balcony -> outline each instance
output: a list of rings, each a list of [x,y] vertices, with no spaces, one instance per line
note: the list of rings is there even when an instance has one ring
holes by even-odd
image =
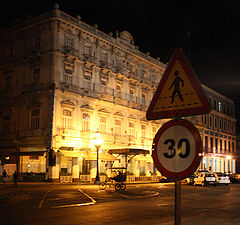
[[[129,78],[131,78],[139,81],[140,79],[139,75],[137,73],[133,72],[129,72]]]
[[[129,101],[129,107],[130,107],[134,109],[138,109],[139,110],[140,109],[140,105],[138,103]]]
[[[94,56],[92,56],[88,54],[83,54],[83,59],[82,57],[83,61],[90,63],[96,64],[97,62],[97,58]]]
[[[67,55],[72,55],[78,57],[79,57],[79,50],[72,48],[74,47],[68,46],[64,46],[63,49],[63,53]]]
[[[65,82],[61,82],[60,85],[60,89],[63,91],[67,91],[79,94],[82,94],[83,92],[83,91],[79,86],[69,83]]]
[[[46,84],[42,83],[29,83],[31,84],[27,84],[22,87],[22,93],[26,93],[31,92],[40,91],[40,90],[48,88],[48,84],[44,83]]]
[[[75,138],[80,138],[80,130],[73,129],[67,128],[58,128],[58,135],[61,136]]]
[[[28,129],[24,130],[20,130],[19,133],[19,137],[38,137],[43,136],[43,130],[41,129]]]

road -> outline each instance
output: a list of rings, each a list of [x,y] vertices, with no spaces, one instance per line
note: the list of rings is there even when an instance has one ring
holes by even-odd
[[[165,184],[161,183],[149,184],[128,184],[126,191],[116,192],[114,189],[100,190],[97,185],[62,184],[29,183],[20,183],[17,190],[10,184],[0,185],[0,207],[1,225],[72,225],[85,224],[89,225],[96,224],[126,225],[127,224],[149,224],[170,225],[174,224],[174,183]],[[182,184],[182,204],[181,217],[182,225],[200,225],[229,224],[240,225],[239,208],[240,184],[232,184],[227,187],[225,186],[195,187]]]

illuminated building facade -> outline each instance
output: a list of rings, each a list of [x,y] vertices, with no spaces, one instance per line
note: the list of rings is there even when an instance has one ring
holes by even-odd
[[[235,109],[234,102],[222,95],[204,86],[204,88],[210,100],[212,110],[209,114],[201,116],[202,117],[200,123],[203,129],[199,129],[202,136],[204,154],[203,159],[201,163],[201,168],[210,170],[212,172],[216,171],[223,172],[227,172],[236,173],[236,160],[237,156],[236,149],[236,128]]]
[[[1,123],[0,148],[1,158],[10,174],[16,169],[21,173],[33,172],[38,173],[47,173],[49,179],[54,180],[65,179],[69,177],[74,180],[93,180],[96,175],[96,150],[94,143],[96,132],[100,132],[103,142],[99,150],[99,166],[100,174],[110,175],[112,167],[124,167],[128,164],[128,172],[136,177],[145,176],[149,177],[156,172],[151,157],[151,145],[156,132],[166,120],[147,121],[145,117],[146,111],[166,66],[158,60],[138,50],[130,33],[124,31],[113,35],[104,33],[95,26],[91,26],[81,21],[80,15],[75,18],[61,11],[56,6],[53,10],[1,31],[0,36],[0,69],[1,89],[0,98],[1,110],[0,117]],[[235,171],[234,160],[225,157],[236,152],[234,105],[232,101],[204,86],[216,107],[209,115],[188,118],[196,124],[203,138],[205,152],[201,167],[209,167],[213,170],[224,170],[228,164],[231,171]],[[121,154],[109,154],[110,149],[122,151],[137,152],[135,156],[129,154],[127,159]],[[223,147],[226,140],[227,152]]]

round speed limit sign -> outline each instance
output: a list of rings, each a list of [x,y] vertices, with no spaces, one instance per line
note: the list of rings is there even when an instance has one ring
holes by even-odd
[[[165,176],[169,178],[176,179],[182,179],[187,177],[195,171],[199,165],[202,153],[202,142],[199,133],[194,125],[190,122],[186,120],[180,119],[175,119],[177,120],[172,120],[166,123],[160,128],[155,137],[153,141],[153,150],[152,155],[156,168]]]

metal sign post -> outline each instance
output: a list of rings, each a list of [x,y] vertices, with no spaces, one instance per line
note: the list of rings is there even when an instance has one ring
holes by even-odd
[[[195,126],[190,122],[186,120],[180,119],[176,119],[167,122],[160,128],[155,137],[153,143],[153,150],[152,155],[155,165],[160,172],[165,176],[174,180],[175,182],[175,225],[181,225],[181,180],[190,175],[195,171],[198,166],[200,162],[202,150],[202,144],[200,135]]]
[[[181,180],[175,180],[175,225],[181,225]]]

